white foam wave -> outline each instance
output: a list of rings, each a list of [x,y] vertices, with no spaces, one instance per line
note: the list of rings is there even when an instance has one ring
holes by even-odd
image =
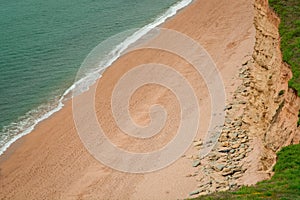
[[[97,69],[91,72],[84,77],[77,81],[70,87],[67,89],[59,100],[57,105],[52,109],[36,119],[30,123],[32,124],[20,133],[16,135],[2,146],[0,149],[0,155],[4,153],[8,148],[12,144],[19,139],[33,131],[37,124],[46,119],[63,108],[64,104],[63,102],[68,99],[74,97],[70,94],[79,94],[87,90],[92,85],[101,77],[101,72],[108,67],[119,58],[124,51],[132,44],[136,42],[154,28],[162,24],[169,18],[173,16],[180,10],[190,4],[194,0],[182,0],[169,8],[164,14],[160,16],[153,22],[143,27],[137,31],[127,38],[113,49],[109,54],[107,59],[100,63]]]

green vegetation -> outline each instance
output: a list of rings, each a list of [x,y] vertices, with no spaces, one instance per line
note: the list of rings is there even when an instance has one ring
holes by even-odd
[[[281,49],[283,56],[283,60],[291,66],[293,74],[293,78],[289,81],[289,86],[297,90],[299,96],[300,94],[300,36],[300,4],[299,0],[269,0],[269,4],[279,16],[281,20],[280,27],[279,25],[279,30],[281,38]]]
[[[266,199],[274,199],[291,200],[295,200],[300,199],[300,158],[299,154],[300,150],[300,144],[296,145],[292,145],[284,148],[279,152],[277,153],[278,157],[278,160],[273,170],[275,173],[271,180],[268,180],[257,183],[255,186],[247,187],[243,187],[236,191],[221,192],[199,197],[193,200],[225,199],[257,200]]]
[[[279,31],[281,38],[281,49],[283,56],[283,60],[290,65],[293,73],[293,78],[289,82],[289,86],[297,90],[299,97],[300,95],[300,5],[299,0],[269,0],[269,4],[272,9],[280,16],[281,22],[279,27]],[[300,117],[298,121],[298,126],[300,126]]]

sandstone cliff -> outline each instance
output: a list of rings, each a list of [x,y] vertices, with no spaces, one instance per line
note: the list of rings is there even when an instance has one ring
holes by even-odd
[[[249,185],[268,178],[272,175],[272,168],[276,161],[276,153],[283,147],[292,144],[299,143],[300,131],[297,126],[298,114],[300,107],[300,100],[296,91],[288,87],[288,81],[292,78],[292,73],[290,67],[282,61],[282,57],[280,49],[280,36],[278,30],[280,20],[269,7],[267,0],[255,0],[254,7],[255,16],[254,21],[254,25],[256,29],[256,41],[253,54],[244,58],[245,60],[240,69],[239,77],[242,82],[233,95],[233,99],[226,108],[226,116],[224,128],[215,149],[210,154],[207,158],[203,159],[204,166],[200,168],[206,175],[206,179],[199,187],[199,192],[207,193],[237,188],[241,185]]]
[[[282,57],[280,49],[280,36],[278,32],[279,19],[269,7],[267,0],[256,0],[254,5],[255,11],[255,17],[254,22],[256,29],[256,42],[253,54],[253,59],[249,65],[250,72],[249,81],[250,81],[247,106],[244,112],[243,123],[247,124],[250,137],[253,138],[252,144],[255,149],[249,155],[250,158],[254,157],[258,161],[255,165],[251,164],[247,167],[253,170],[247,170],[240,183],[255,183],[264,177],[257,177],[251,181],[251,171],[256,172],[270,172],[276,161],[276,152],[285,146],[292,144],[299,143],[299,136],[300,132],[297,126],[298,116],[298,112],[300,108],[300,100],[297,95],[297,92],[288,87],[288,82],[292,76],[289,66],[282,61]]]

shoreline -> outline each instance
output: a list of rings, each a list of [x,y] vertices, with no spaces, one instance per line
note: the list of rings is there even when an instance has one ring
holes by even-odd
[[[137,199],[144,197],[151,198],[150,194],[154,195],[152,199],[156,197],[164,197],[171,200],[175,197],[186,198],[188,193],[194,189],[198,183],[195,177],[186,178],[189,173],[194,174],[195,170],[191,165],[191,161],[186,158],[181,158],[171,166],[157,172],[145,175],[124,174],[110,169],[101,165],[91,157],[81,143],[75,131],[70,113],[72,113],[71,102],[67,102],[63,108],[38,125],[34,131],[23,138],[22,144],[15,146],[16,148],[0,165],[1,171],[6,177],[2,186],[6,190],[2,195],[18,197],[23,194],[41,198],[50,197],[64,199],[73,199],[72,196],[91,198],[98,195],[102,198],[123,198]],[[163,27],[181,31],[204,45],[217,64],[225,81],[226,91],[230,97],[232,92],[239,84],[239,80],[234,79],[239,70],[236,66],[242,63],[243,55],[253,52],[254,35],[252,23],[251,2],[233,2],[229,6],[214,0],[205,4],[203,0],[198,0],[183,9],[173,17],[164,22]],[[125,60],[121,58],[106,71],[100,81],[103,87],[112,83],[108,77],[113,74],[121,73],[116,66],[129,62],[137,55],[133,55]],[[180,58],[173,58],[159,52],[161,61],[171,64],[187,66]],[[193,77],[192,71],[182,71],[193,80],[193,84],[199,87],[197,91],[205,91],[205,87],[199,83],[197,78]],[[167,104],[173,101],[166,100],[165,96],[169,94],[164,90],[151,94]],[[30,181],[25,188],[15,188],[17,191],[10,192],[14,185],[29,181],[31,176],[42,176]],[[140,60],[153,58],[156,54],[151,51],[140,54]],[[50,188],[50,192],[43,189],[42,191],[33,190],[30,185],[39,184],[43,180],[42,188]],[[122,136],[123,142],[112,135],[112,139],[121,145],[127,146],[131,143]],[[153,186],[162,175],[166,177],[164,187],[160,185]],[[136,100],[141,100],[144,94],[150,94],[143,90],[140,95],[135,96]],[[192,155],[196,150],[192,146],[185,155]],[[230,31],[239,25],[241,30],[235,34]],[[237,20],[224,23],[223,17],[228,19],[231,17]],[[205,111],[205,103],[209,100],[203,96],[202,107]],[[148,122],[143,119],[136,113],[137,119],[142,123]],[[113,186],[121,190],[117,192],[108,187]],[[123,186],[129,184],[133,184],[128,189]],[[161,145],[168,138],[162,138]],[[9,181],[14,175],[17,179]],[[237,19],[244,17],[242,21]],[[62,191],[56,194],[56,190]],[[15,175],[11,173],[16,170]],[[230,11],[232,7],[236,9]],[[245,34],[243,31],[250,32]]]
[[[38,117],[32,125],[27,128],[17,135],[12,138],[5,144],[0,148],[0,162],[2,161],[1,156],[16,142],[32,132],[36,127],[40,123],[41,123],[63,108],[65,103],[71,99],[64,100],[66,96],[67,96],[75,90],[77,85],[81,80],[89,78],[94,73],[87,75],[81,79],[76,81],[68,88],[67,88],[59,99],[56,106],[50,110]],[[162,14],[157,17],[154,21],[138,29],[138,31],[134,33],[124,40],[122,43],[128,39],[128,38],[132,38],[134,40],[139,40],[144,35],[148,33],[142,31],[148,31],[154,28],[159,26],[176,15],[179,12],[186,7],[193,3],[194,0],[181,0],[176,3],[169,8]],[[120,51],[121,47],[119,43],[112,51],[118,51],[119,55],[111,57],[108,62],[107,66],[101,67],[95,71],[98,73],[103,70],[104,70],[108,67],[116,60],[121,56],[120,54],[127,49],[131,44],[136,41],[132,41],[128,43],[126,48]],[[141,32],[141,34],[133,38],[133,36]],[[101,76],[97,78],[98,80]],[[90,87],[91,85],[86,86]]]

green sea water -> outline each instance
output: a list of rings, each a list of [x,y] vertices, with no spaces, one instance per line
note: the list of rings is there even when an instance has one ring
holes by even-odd
[[[72,85],[77,71],[85,57],[97,44],[111,36],[131,28],[139,28],[153,21],[179,0],[111,0],[107,1],[101,0],[50,0],[46,1],[36,0],[0,0],[0,149],[6,143],[25,129],[44,111],[49,111],[53,102],[57,101],[67,88]]]

